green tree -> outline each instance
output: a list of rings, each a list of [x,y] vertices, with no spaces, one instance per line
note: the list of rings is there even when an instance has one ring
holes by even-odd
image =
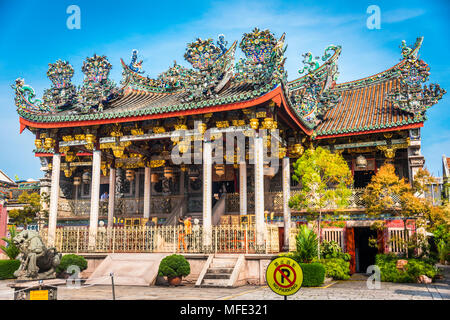
[[[2,240],[6,242],[8,246],[0,246],[0,250],[2,250],[9,259],[13,260],[18,256],[19,252],[19,250],[14,243],[13,240],[17,233],[16,230],[15,226],[13,226],[9,229],[10,237],[8,238],[2,238]]]
[[[39,213],[44,213],[42,209],[41,202],[41,196],[37,193],[31,193],[23,192],[18,198],[18,203],[23,204],[23,209],[14,209],[9,212],[10,221],[16,226],[21,225],[26,226],[34,221]]]
[[[306,210],[309,215],[317,219],[319,239],[318,244],[318,256],[320,260],[320,245],[321,223],[322,213],[325,208],[334,208],[337,214],[339,209],[347,206],[351,191],[349,188],[353,182],[352,175],[347,163],[341,155],[337,153],[331,153],[329,150],[319,147],[316,149],[308,149],[294,164],[294,172],[292,179],[300,183],[302,187],[300,191],[290,198],[289,203],[290,207],[297,210]]]

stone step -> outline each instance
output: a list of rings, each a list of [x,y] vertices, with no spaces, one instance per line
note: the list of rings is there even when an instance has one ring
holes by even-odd
[[[232,274],[224,273],[206,273],[203,279],[230,279],[231,275]]]
[[[232,261],[223,259],[224,260],[218,260],[214,259],[211,264],[210,267],[211,268],[234,268],[236,261]]]
[[[207,273],[215,273],[231,274],[233,272],[234,268],[220,268],[222,267],[216,268],[210,268],[212,267],[208,268]]]
[[[204,279],[201,285],[203,288],[203,286],[212,287],[226,287],[228,284],[229,280],[227,279]]]

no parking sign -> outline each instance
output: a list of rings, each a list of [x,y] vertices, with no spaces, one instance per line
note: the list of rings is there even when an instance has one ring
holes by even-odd
[[[266,273],[266,281],[271,290],[280,295],[287,296],[295,294],[301,287],[303,280],[303,273],[301,268],[299,264],[294,260],[290,258],[285,257],[281,257],[272,261],[267,268]]]

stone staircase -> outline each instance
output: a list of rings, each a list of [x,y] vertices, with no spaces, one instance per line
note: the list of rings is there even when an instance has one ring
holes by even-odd
[[[230,255],[220,254],[221,255],[216,254],[211,256],[208,260],[206,265],[195,286],[202,287],[231,287],[235,285],[236,279],[239,274],[240,265],[241,265],[244,258],[243,256],[235,254],[228,254]]]

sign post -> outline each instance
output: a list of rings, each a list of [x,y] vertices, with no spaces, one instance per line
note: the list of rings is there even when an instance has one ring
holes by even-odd
[[[266,281],[271,290],[277,294],[284,296],[284,299],[287,300],[287,296],[295,294],[301,288],[303,281],[303,273],[301,268],[299,264],[294,260],[290,258],[284,257],[280,257],[272,261],[268,266],[266,272]]]

